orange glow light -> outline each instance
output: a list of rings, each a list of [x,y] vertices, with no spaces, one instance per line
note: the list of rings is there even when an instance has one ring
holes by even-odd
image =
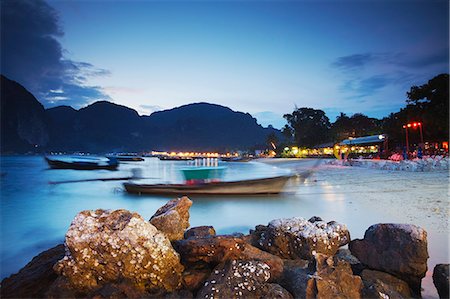
[[[407,124],[407,127],[411,127],[411,124]]]

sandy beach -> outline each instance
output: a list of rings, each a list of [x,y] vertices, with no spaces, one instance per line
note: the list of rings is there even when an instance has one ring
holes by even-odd
[[[417,225],[425,229],[428,234],[428,246],[429,256],[427,274],[423,281],[423,290],[422,294],[424,298],[438,298],[431,276],[435,265],[439,263],[449,263],[449,224],[448,220],[450,216],[449,193],[449,175],[448,171],[420,172],[390,171],[355,167],[327,165],[325,159],[316,169],[313,175],[307,179],[304,185],[297,189],[296,194],[306,205],[321,205],[326,200],[335,208],[337,220],[347,224],[352,234],[352,238],[362,238],[366,229],[372,224],[379,223],[405,223]],[[279,167],[301,170],[316,165],[316,160],[304,159],[262,159],[258,162],[267,163]],[[333,219],[333,212],[328,209],[324,209],[325,214],[319,215],[327,219]]]

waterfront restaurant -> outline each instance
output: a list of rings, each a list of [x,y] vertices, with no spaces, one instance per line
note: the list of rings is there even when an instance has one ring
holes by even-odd
[[[386,134],[379,134],[381,135],[376,135],[353,138],[351,137],[335,145],[334,149],[334,153],[337,159],[345,159],[350,156],[375,158],[380,157],[383,153],[387,152],[388,139]]]

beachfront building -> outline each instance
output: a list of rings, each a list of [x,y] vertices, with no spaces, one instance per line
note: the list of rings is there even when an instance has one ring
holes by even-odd
[[[339,159],[346,159],[349,157],[358,157],[377,158],[381,158],[385,152],[387,154],[388,144],[388,139],[386,134],[379,134],[381,135],[376,135],[353,138],[351,137],[342,141],[334,146],[334,155]]]

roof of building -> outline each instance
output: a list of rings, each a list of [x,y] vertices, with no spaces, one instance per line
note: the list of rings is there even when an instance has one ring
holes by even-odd
[[[344,140],[339,144],[343,145],[353,145],[368,144],[372,144],[384,142],[387,137],[387,135],[383,134],[379,135],[377,135],[367,136],[355,138],[351,138]]]

